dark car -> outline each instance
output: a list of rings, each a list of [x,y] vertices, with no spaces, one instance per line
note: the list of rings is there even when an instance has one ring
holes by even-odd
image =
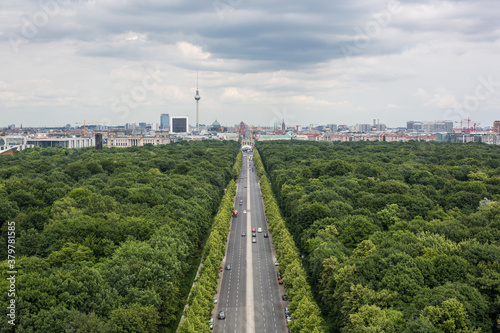
[[[246,235],[246,233],[244,232],[240,235],[243,237],[247,236]]]
[[[226,270],[230,270],[231,268],[230,264],[227,264],[226,266]]]
[[[280,279],[281,279],[281,275],[279,271],[277,273],[277,278]]]
[[[282,299],[283,301],[287,301],[287,296],[285,293],[283,296],[282,294]]]
[[[268,234],[266,233],[264,233],[264,238],[268,238]]]
[[[226,319],[226,317],[224,311],[220,311],[218,315],[218,319]]]
[[[252,233],[252,237],[256,237],[256,233]]]

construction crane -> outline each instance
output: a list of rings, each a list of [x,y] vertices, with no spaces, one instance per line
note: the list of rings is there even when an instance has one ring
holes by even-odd
[[[476,126],[481,124],[479,123],[481,122],[474,122],[473,124],[474,128],[473,126],[473,132],[476,133]]]
[[[465,133],[470,134],[471,126],[471,121],[470,116],[469,118],[461,120],[459,121],[461,122],[455,121],[455,123],[460,123],[460,133],[465,134]],[[479,122],[475,122],[477,123],[474,123],[474,127],[473,131],[475,132],[476,126],[476,124],[479,125]],[[467,128],[464,128],[465,123],[467,123]]]
[[[84,128],[84,136],[86,136],[86,124],[92,125],[105,124],[107,123],[105,122],[88,122],[85,120],[82,122],[75,122],[75,124],[79,125],[83,124]]]

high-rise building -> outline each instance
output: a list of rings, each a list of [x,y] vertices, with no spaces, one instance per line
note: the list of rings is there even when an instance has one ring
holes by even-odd
[[[327,126],[326,127],[328,132],[336,132],[337,130],[337,125],[335,124],[327,124]]]
[[[500,133],[500,120],[496,120],[498,121],[494,121],[493,127],[493,131],[497,133]]]
[[[169,126],[170,123],[169,114],[161,114],[160,119],[160,130],[167,130]]]
[[[188,117],[186,116],[172,116],[170,119],[170,133],[177,134],[184,134],[188,133],[189,126],[188,125]]]
[[[102,150],[102,133],[96,133],[95,136],[95,146],[96,150]]]

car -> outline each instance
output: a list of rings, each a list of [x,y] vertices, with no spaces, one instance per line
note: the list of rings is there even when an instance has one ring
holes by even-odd
[[[218,319],[226,319],[226,317],[224,311],[220,311],[218,315]]]
[[[281,275],[279,271],[277,273],[277,278],[280,279],[281,279]]]
[[[225,270],[231,270],[231,265],[229,264],[227,264],[225,268],[227,269]]]
[[[247,188],[247,185],[245,185],[244,188]]]
[[[262,233],[262,228],[258,228],[257,231],[257,232]]]
[[[221,265],[220,267],[220,271],[222,272],[223,271],[223,267]]]
[[[284,311],[285,315],[289,316],[290,312],[288,307],[285,307]]]
[[[246,233],[244,232],[240,235],[243,237],[247,236],[246,235]]]
[[[253,238],[252,241],[252,243],[256,243],[256,238]]]
[[[246,214],[246,210],[244,210],[243,213]]]
[[[283,301],[287,301],[287,296],[285,293],[283,296],[282,294],[282,299]]]
[[[217,304],[218,302],[218,298],[214,296],[214,304]]]
[[[287,316],[286,318],[288,322],[291,321],[292,321],[292,317],[291,316]]]
[[[242,200],[241,202],[240,200],[239,205],[242,206],[243,204]]]
[[[264,238],[268,238],[268,233],[264,233],[263,237],[264,235]]]
[[[210,318],[209,322],[210,324],[210,330],[213,330],[213,325],[214,323],[213,318]]]
[[[252,232],[255,233],[256,231],[256,229],[254,228],[252,228]]]
[[[279,264],[277,260],[276,260],[274,264],[276,265],[274,266],[279,266]]]
[[[281,278],[278,280],[279,284],[283,284],[283,282]]]
[[[252,233],[252,237],[256,237],[256,233]]]

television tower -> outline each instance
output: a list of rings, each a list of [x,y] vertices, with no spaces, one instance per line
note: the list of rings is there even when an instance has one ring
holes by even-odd
[[[198,89],[198,72],[197,74],[197,88],[196,93],[194,98],[196,101],[196,130],[199,130],[199,101],[201,97],[200,97]]]

